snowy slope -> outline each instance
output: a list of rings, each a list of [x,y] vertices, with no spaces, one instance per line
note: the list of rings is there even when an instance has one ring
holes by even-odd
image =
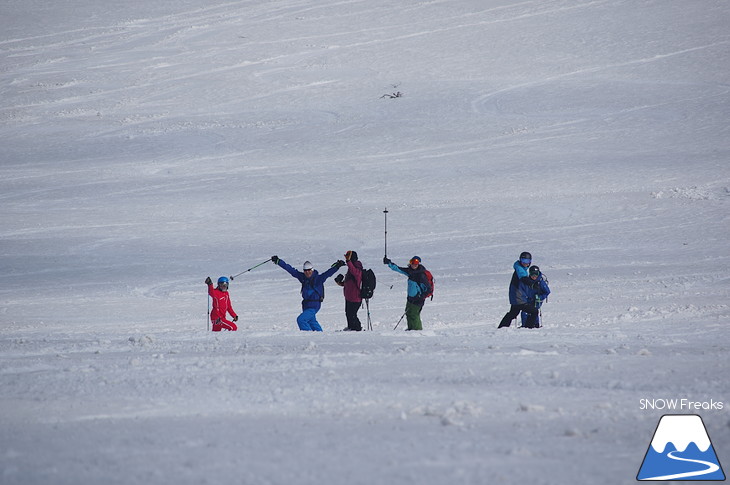
[[[108,2],[81,0],[48,3],[34,0],[0,3],[0,437],[0,477],[7,484],[152,483],[632,483],[659,418],[667,410],[640,410],[640,398],[730,401],[728,343],[730,280],[729,221],[730,5],[722,1],[683,1],[325,0]],[[326,332],[315,335],[296,331],[299,298],[297,281],[270,264],[236,278],[230,292],[241,319],[239,333],[209,334],[204,278],[237,274],[277,254],[295,267],[309,259],[322,271],[353,248],[380,279],[371,307],[374,333],[335,333],[345,325],[341,289],[329,281],[320,320]],[[495,329],[505,311],[512,263],[521,251],[530,250],[553,288],[541,330]],[[388,256],[401,265],[416,253],[437,278],[436,297],[423,311],[424,333],[393,331],[404,309],[405,279],[383,267],[384,207],[388,207]],[[727,406],[701,413],[721,462],[730,462]]]

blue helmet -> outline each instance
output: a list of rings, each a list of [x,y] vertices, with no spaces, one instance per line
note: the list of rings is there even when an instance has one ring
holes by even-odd
[[[229,284],[229,278],[224,276],[221,276],[217,281],[218,285],[223,284],[221,283]]]

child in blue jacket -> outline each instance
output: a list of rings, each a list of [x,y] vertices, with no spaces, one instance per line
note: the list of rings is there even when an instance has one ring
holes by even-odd
[[[277,265],[281,267],[301,283],[302,307],[302,312],[296,320],[300,330],[305,331],[322,331],[322,326],[317,322],[316,315],[320,308],[325,295],[324,286],[324,282],[338,271],[345,263],[342,261],[335,262],[330,269],[320,275],[309,261],[305,261],[302,271],[297,270],[276,256],[272,256],[271,260]]]
[[[520,309],[527,316],[522,327],[531,328],[537,328],[540,326],[538,321],[539,311],[542,304],[550,293],[547,282],[542,275],[538,266],[531,266],[529,270],[529,276],[521,278],[516,293],[516,307]]]

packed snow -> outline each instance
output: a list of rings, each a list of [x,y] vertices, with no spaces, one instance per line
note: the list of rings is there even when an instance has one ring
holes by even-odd
[[[632,483],[663,414],[701,414],[721,464],[730,464],[730,360],[727,327],[730,322],[730,3],[723,0],[526,0],[269,0],[57,1],[5,0],[0,7],[0,484],[41,484],[587,484]],[[370,308],[373,331],[346,332],[342,290],[330,279],[319,319],[325,332],[299,332],[295,322],[300,310],[299,283],[280,268],[268,263],[235,278],[229,288],[240,331],[208,332],[206,277],[233,276],[276,255],[297,267],[309,259],[322,272],[351,249],[379,276]],[[540,329],[496,328],[505,311],[512,264],[521,251],[530,251],[551,285]],[[405,307],[406,278],[383,266],[387,207],[387,255],[401,266],[417,254],[436,279],[435,297],[424,306],[422,333],[394,329]],[[671,410],[646,405],[673,398],[703,405]]]

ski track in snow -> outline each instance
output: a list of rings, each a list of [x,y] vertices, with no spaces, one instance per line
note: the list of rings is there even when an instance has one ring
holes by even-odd
[[[715,42],[705,45],[662,54],[657,54],[647,58],[631,60],[626,62],[580,69],[537,81],[511,86],[491,92],[482,95],[472,102],[473,110],[480,114],[484,109],[481,107],[486,101],[512,91],[528,89],[566,79],[594,74],[603,71],[609,71],[618,68],[660,61],[670,57],[722,46],[730,44],[730,40],[729,41]],[[720,94],[725,95],[730,91],[726,90]]]

